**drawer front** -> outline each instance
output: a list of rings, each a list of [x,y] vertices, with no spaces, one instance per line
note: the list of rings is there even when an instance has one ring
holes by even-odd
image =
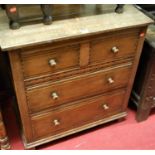
[[[55,135],[63,132],[69,130],[79,127],[88,123],[93,123],[91,122],[97,121],[116,114],[123,112],[122,106],[123,104],[123,100],[125,95],[125,91],[121,90],[114,93],[103,95],[97,96],[93,98],[90,98],[86,100],[73,106],[68,107],[65,109],[53,111],[48,113],[37,116],[32,117],[32,123],[33,133],[35,138],[42,138],[42,137]]]
[[[137,48],[138,38],[138,33],[134,31],[132,33],[132,31],[128,33],[127,32],[122,34],[117,33],[114,35],[109,36],[102,39],[95,40],[90,42],[90,63],[94,63],[105,62],[113,61],[113,60],[118,58],[130,56],[135,54],[136,46]]]
[[[120,87],[126,86],[130,77],[131,64],[126,64],[121,66],[117,66],[116,68],[104,70],[97,72],[89,74],[88,74],[64,81],[60,81],[54,84],[54,83],[46,87],[36,88],[27,91],[27,93],[28,105],[31,112],[35,112],[51,107],[57,106],[66,103],[71,102],[87,97],[93,96],[100,93]]]
[[[31,51],[26,50],[20,53],[20,55],[22,63],[24,75],[24,78],[28,78],[37,76],[46,75],[46,74],[58,72],[66,70],[71,70],[74,68],[78,67],[79,63],[79,46],[77,45],[73,46],[68,46],[61,48],[50,49],[50,46],[46,48],[41,48],[35,49],[29,50]]]

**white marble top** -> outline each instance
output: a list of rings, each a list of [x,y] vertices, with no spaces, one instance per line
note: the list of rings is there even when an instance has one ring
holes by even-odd
[[[15,30],[10,29],[8,24],[8,20],[4,11],[0,10],[0,46],[2,51],[4,51],[18,48],[30,45],[51,42],[61,40],[78,37],[79,36],[83,36],[91,34],[96,34],[101,32],[105,32],[113,30],[124,29],[128,27],[133,27],[142,25],[146,25],[153,22],[151,19],[138,10],[132,5],[125,5],[124,10],[125,11],[121,14],[114,13],[102,14],[91,16],[76,18],[61,20],[55,21],[50,25],[45,25],[41,23],[40,24],[30,25],[24,26],[19,29]]]

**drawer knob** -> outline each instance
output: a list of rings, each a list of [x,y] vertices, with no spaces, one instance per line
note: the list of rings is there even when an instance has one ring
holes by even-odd
[[[59,120],[55,119],[53,122],[55,126],[61,125],[60,124]]]
[[[54,100],[58,99],[59,97],[57,93],[55,92],[54,91],[51,95]]]
[[[54,59],[50,59],[49,62],[50,66],[56,66],[57,63],[56,62]]]
[[[111,49],[113,53],[118,53],[119,51],[119,49],[115,46],[113,47],[111,48],[113,49]]]
[[[103,104],[102,106],[104,110],[108,110],[109,108],[110,107],[106,104]]]
[[[108,77],[108,82],[109,84],[113,84],[114,82],[114,80],[110,77],[109,79]]]
[[[155,97],[153,97],[153,101],[155,101]]]

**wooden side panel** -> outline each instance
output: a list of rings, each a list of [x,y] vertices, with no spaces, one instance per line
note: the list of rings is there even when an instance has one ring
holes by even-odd
[[[130,79],[128,83],[128,88],[126,96],[124,98],[124,103],[125,101],[124,108],[125,110],[127,107],[127,106],[131,92],[133,85],[133,84],[135,77],[138,66],[138,65],[140,58],[142,50],[145,37],[146,33],[147,27],[144,27],[140,28],[140,30],[138,44],[136,49],[135,58],[133,64],[133,69],[131,70]]]
[[[11,65],[13,80],[14,84],[14,88],[15,90],[18,103],[18,105],[22,122],[23,133],[25,137],[27,142],[28,142],[32,141],[33,137],[32,133],[31,128],[30,122],[28,109],[27,104],[25,93],[24,81],[22,71],[19,55],[18,51],[19,52],[21,51],[17,50],[15,51],[13,51],[9,52],[10,63]]]

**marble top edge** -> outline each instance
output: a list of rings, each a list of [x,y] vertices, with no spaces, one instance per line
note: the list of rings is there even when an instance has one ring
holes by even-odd
[[[14,49],[31,45],[44,43],[56,41],[66,39],[93,34],[99,33],[100,32],[104,32],[132,27],[144,25],[148,25],[148,24],[153,22],[153,20],[148,17],[138,10],[138,9],[131,5],[125,5],[124,12],[121,14],[112,13],[96,15],[92,16],[76,18],[56,21],[54,22],[50,25],[46,26],[42,24],[38,24],[25,26],[17,30],[13,30],[9,29],[8,22],[7,18],[4,19],[5,13],[0,12],[0,37],[0,46],[2,51]]]

